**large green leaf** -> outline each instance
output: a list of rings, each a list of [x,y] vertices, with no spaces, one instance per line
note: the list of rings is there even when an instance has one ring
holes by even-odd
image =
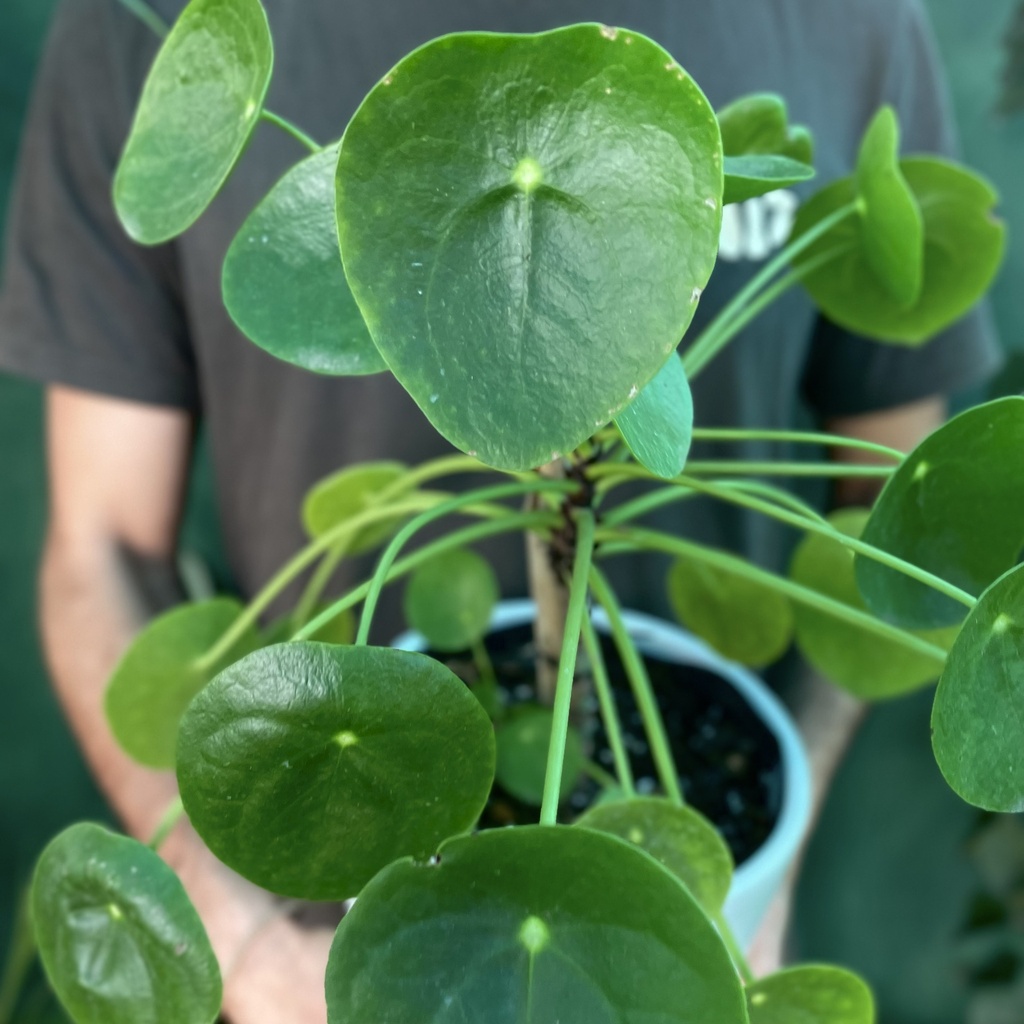
[[[773,588],[728,570],[689,558],[677,558],[671,567],[667,579],[667,593],[673,609],[680,622],[729,659],[753,666],[763,666],[774,661],[784,653],[792,637],[793,613],[789,600]]]
[[[235,599],[216,598],[204,602],[179,606],[153,620],[135,638],[115,669],[106,689],[105,710],[112,730],[121,747],[139,763],[154,768],[173,768],[178,725],[190,701],[222,668],[260,646],[261,640],[255,627],[248,629],[227,654],[206,669],[197,664],[231,626],[244,609]]]
[[[550,708],[536,706],[524,709],[516,708],[496,731],[496,781],[512,795],[527,803],[540,806],[543,800],[544,784],[554,713]],[[586,764],[583,741],[577,730],[571,727],[567,732],[560,791],[561,800],[567,798],[572,792]]]
[[[679,807],[664,799],[652,797],[636,797],[626,800],[603,804],[588,811],[575,823],[579,826],[614,834],[646,851],[683,882],[708,915],[715,916],[722,910],[732,880],[733,860],[728,847],[718,832],[700,813],[689,807]]]
[[[1005,227],[991,215],[997,196],[985,181],[965,169],[935,157],[904,158],[899,166],[922,214],[924,230],[924,270],[918,301],[908,306],[893,297],[887,286],[881,283],[867,256],[863,217],[850,215],[807,248],[794,262],[797,270],[827,254],[835,256],[802,277],[802,282],[818,305],[833,322],[871,338],[909,345],[919,345],[967,312],[989,287],[1001,260],[1005,241]],[[824,218],[855,201],[857,194],[852,177],[827,186],[799,208],[792,237],[798,238]]]
[[[921,210],[899,167],[899,123],[892,107],[883,107],[871,122],[860,147],[855,176],[859,207],[861,242],[864,259],[874,273],[876,281],[903,310],[912,307],[920,298],[923,280],[924,232]]]
[[[751,154],[736,156],[726,156],[724,160],[725,181],[724,200],[725,204],[738,203],[775,190],[810,180],[816,173],[813,167],[787,157],[773,154]]]
[[[277,358],[321,374],[354,375],[377,373],[387,368],[371,339],[345,278],[338,248],[334,212],[334,178],[338,149],[335,145],[305,159],[289,171],[251,213],[231,243],[223,265],[222,284],[225,305],[234,322],[251,340]]]
[[[805,965],[787,969],[756,981],[746,989],[750,1024],[875,1024],[875,1009],[871,990],[860,977],[843,969],[826,965]]]
[[[500,596],[496,574],[488,562],[477,553],[463,548],[446,552],[429,560],[411,576],[404,595],[404,610],[410,625],[423,634],[434,649],[445,652],[464,650],[479,641],[487,631],[493,610]]]
[[[407,56],[368,96],[345,131],[338,166],[338,233],[347,276],[375,343],[389,366],[438,430],[455,445],[495,467],[528,470],[572,449],[615,416],[658,372],[688,327],[715,260],[721,221],[722,173],[719,131],[712,111],[698,87],[663,49],[639,34],[595,25],[579,25],[535,35],[464,34],[442,37]]]
[[[616,424],[634,457],[650,471],[663,478],[676,477],[684,468],[692,440],[693,420],[693,401],[688,381],[680,359],[673,353],[654,378],[616,419]]]
[[[1024,397],[1007,397],[963,412],[922,442],[904,461],[878,498],[862,537],[865,541],[937,575],[976,596],[1018,560],[1024,538]],[[874,561],[859,557],[856,561],[856,581],[869,606],[882,617],[911,628],[932,628],[957,623],[965,613],[963,605]]]
[[[362,463],[339,471],[318,482],[306,495],[302,509],[302,520],[308,535],[317,538],[346,520],[366,511],[377,503],[382,493],[398,483],[408,472],[408,467],[401,463],[392,461]],[[358,554],[377,547],[390,537],[404,517],[400,516],[361,529],[346,542],[346,551],[350,554]]]
[[[382,1021],[392,1024],[476,1024],[576,1024],[747,1024],[740,982],[721,940],[685,887],[650,857],[613,836],[578,828],[528,826],[487,832],[444,844],[436,862],[398,862],[376,877],[338,928],[328,965],[326,985],[329,1024]]]
[[[32,886],[32,917],[40,956],[53,989],[76,1024],[211,1024],[217,1018],[222,995],[219,968],[202,924],[176,875],[153,851],[139,843],[92,824],[76,824],[63,832],[45,848],[37,865]]]
[[[220,674],[192,703],[181,725],[178,753],[178,779],[185,808],[198,833],[217,856],[245,877],[274,892],[306,899],[341,899],[354,896],[375,873],[399,856],[429,856],[443,839],[471,828],[483,807],[494,776],[494,732],[485,712],[463,683],[441,664],[421,654],[387,649],[294,642],[260,650]]]
[[[932,739],[936,760],[948,784],[966,801],[989,810],[1010,813],[1024,811],[1024,566],[1017,566],[997,580],[982,596],[964,624],[950,652],[935,697],[932,716]]]
[[[194,0],[184,9],[161,48],[145,84],[114,180],[114,201],[121,222],[131,237],[144,244],[157,244],[180,234],[200,216],[228,177],[259,120],[273,65],[272,43],[266,17],[259,0]]]
[[[779,155],[805,165],[813,164],[813,140],[807,128],[789,124],[786,103],[780,95],[769,93],[756,93],[742,96],[717,112],[725,155],[734,157],[749,155]]]
[[[802,603],[794,603],[795,638],[808,661],[833,682],[864,699],[873,700],[900,695],[936,679],[943,668],[944,660],[940,657],[931,658]],[[856,584],[853,553],[838,541],[812,533],[795,549],[789,574],[795,582],[860,610],[868,610]],[[844,509],[829,515],[831,526],[848,536],[860,538],[869,515],[867,509]],[[946,630],[921,633],[921,637],[945,648],[953,641]]]

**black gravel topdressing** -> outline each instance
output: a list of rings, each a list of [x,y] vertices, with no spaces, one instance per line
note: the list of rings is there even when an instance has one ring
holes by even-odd
[[[645,660],[669,736],[686,801],[710,819],[726,840],[738,865],[750,857],[765,841],[779,816],[782,794],[780,753],[776,739],[736,690],[716,673],[647,656]],[[532,628],[529,624],[498,631],[485,641],[498,677],[510,704],[534,700]],[[613,644],[607,637],[601,640],[639,793],[659,793],[656,773],[635,702]],[[480,825],[485,828],[538,820],[539,809],[517,800],[496,786]],[[599,785],[585,778],[560,810],[560,817],[571,821],[598,796]],[[600,721],[592,738],[594,760],[610,772],[614,765]],[[475,671],[464,657],[444,657],[457,673],[471,679]]]

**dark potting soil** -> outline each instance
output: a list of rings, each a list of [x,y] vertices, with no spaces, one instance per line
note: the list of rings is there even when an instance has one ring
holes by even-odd
[[[739,693],[716,673],[647,656],[645,662],[670,739],[685,799],[717,827],[730,848],[737,865],[749,858],[765,841],[779,816],[782,794],[782,773],[778,742]],[[602,646],[639,794],[660,793],[655,767],[626,675],[611,639],[602,636]],[[528,624],[495,632],[485,642],[509,705],[535,701],[532,627]],[[496,785],[480,824],[484,828],[538,821],[539,809],[514,798]],[[573,820],[600,794],[599,784],[585,777],[560,809],[560,819]],[[613,759],[599,715],[591,741],[593,760],[613,773]],[[460,675],[471,680],[476,674],[469,658],[427,652],[446,661]]]

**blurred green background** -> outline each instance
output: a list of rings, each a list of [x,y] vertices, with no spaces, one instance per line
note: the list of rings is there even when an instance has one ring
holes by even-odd
[[[965,840],[978,819],[945,788],[930,756],[927,725],[929,694],[920,695],[878,708],[861,733],[839,779],[810,854],[802,888],[796,934],[802,957],[843,961],[867,974],[879,995],[881,1024],[958,1024],[982,1020],[976,1005],[969,1009],[965,980],[968,976],[961,927],[978,880],[965,854]],[[91,784],[47,684],[36,637],[34,577],[44,530],[45,498],[40,389],[34,385],[0,376],[0,679],[4,712],[0,716],[0,965],[5,957],[17,895],[41,846],[68,821],[105,816],[104,805]],[[952,84],[964,155],[999,186],[1013,244],[993,297],[998,323],[1011,358],[995,389],[1000,393],[1024,390],[1024,306],[1019,289],[1024,276],[1024,197],[1018,187],[1024,167],[1024,118],[995,115],[1004,58],[1003,39],[1017,0],[927,0]],[[0,6],[0,225],[6,204],[21,124],[33,71],[56,0],[5,0]],[[215,557],[217,537],[208,478],[202,458],[194,480],[187,530],[188,545]],[[21,1024],[61,1020],[38,983],[13,1018]],[[1004,1015],[984,1017],[985,1024],[1021,1024],[1024,1003]]]

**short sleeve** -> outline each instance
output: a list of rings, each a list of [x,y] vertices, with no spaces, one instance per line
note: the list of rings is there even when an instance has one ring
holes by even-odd
[[[999,368],[1003,358],[987,301],[983,302],[958,322],[919,348],[883,344],[860,338],[819,317],[804,375],[803,392],[811,406],[820,417],[849,415],[889,408],[939,394],[949,394],[972,388],[990,378]],[[903,153],[936,153],[955,156],[956,142],[946,85],[929,25],[918,0],[902,0],[884,8],[884,26],[879,25],[878,37],[887,48],[874,109],[884,103],[892,104],[900,117]]]
[[[141,402],[193,409],[198,405],[198,391],[173,244],[145,250],[131,242],[116,219],[111,196],[113,173],[129,126],[136,93],[156,47],[146,30],[112,0],[66,0],[57,13],[38,75],[24,132],[9,214],[0,297],[0,369],[23,376]]]

